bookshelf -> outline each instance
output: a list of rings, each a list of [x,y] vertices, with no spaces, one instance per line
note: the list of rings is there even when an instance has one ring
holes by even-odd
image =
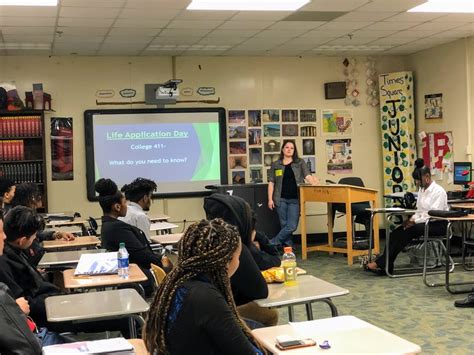
[[[45,140],[45,123],[43,111],[0,111],[0,175],[14,180],[17,184],[27,182],[32,182],[38,185],[42,198],[42,207],[38,208],[39,212],[47,212],[47,206],[46,161]]]

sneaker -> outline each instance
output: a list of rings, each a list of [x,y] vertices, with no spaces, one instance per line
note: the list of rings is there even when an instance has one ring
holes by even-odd
[[[454,302],[454,306],[456,307],[463,308],[469,308],[474,307],[474,293],[470,293],[466,298],[462,300],[458,300]]]

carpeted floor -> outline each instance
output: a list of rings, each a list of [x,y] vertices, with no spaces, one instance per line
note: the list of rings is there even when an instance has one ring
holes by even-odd
[[[457,309],[453,305],[454,300],[464,298],[466,294],[451,295],[444,287],[430,288],[424,285],[421,277],[412,277],[393,279],[366,272],[357,264],[347,266],[347,259],[340,254],[331,256],[327,253],[313,252],[308,254],[308,259],[304,262],[298,255],[298,265],[306,270],[310,274],[348,289],[351,294],[332,299],[338,309],[340,315],[353,315],[415,343],[420,345],[424,354],[474,354],[474,308]],[[329,309],[324,303],[315,303],[313,307],[315,319],[331,317]],[[461,279],[474,281],[474,272],[464,272],[458,267],[452,276],[453,280]],[[304,306],[295,306],[295,312],[297,321],[307,320]],[[279,324],[284,324],[288,322],[287,309],[281,308]],[[431,276],[433,281],[442,281],[442,276]],[[401,262],[407,257],[401,255]],[[301,247],[296,246],[298,253]]]

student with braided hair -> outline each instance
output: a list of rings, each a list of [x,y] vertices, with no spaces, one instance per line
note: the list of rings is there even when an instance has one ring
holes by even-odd
[[[161,267],[167,272],[173,266],[166,256],[162,257],[154,254],[145,235],[141,229],[119,220],[118,217],[125,217],[127,210],[127,206],[125,196],[119,190],[114,181],[102,178],[97,181],[95,185],[95,189],[99,194],[98,199],[104,214],[102,218],[101,234],[102,246],[111,251],[118,251],[120,242],[124,242],[126,248],[129,253],[129,259],[130,263],[136,263],[146,275],[149,280],[143,285],[146,295],[151,295],[154,290],[155,281],[150,269],[152,263]]]
[[[144,211],[149,211],[152,201],[152,194],[158,188],[155,182],[149,179],[139,177],[130,183],[123,186],[121,190],[124,193],[127,200],[127,212],[125,217],[119,217],[119,219],[140,229],[144,232],[149,242],[150,240],[150,229],[151,223],[149,218]]]
[[[182,354],[240,354],[262,354],[266,351],[258,344],[245,324],[239,317],[233,297],[229,279],[239,267],[239,258],[242,246],[238,230],[220,219],[215,219],[210,221],[202,220],[189,226],[178,245],[179,255],[177,264],[160,285],[152,303],[145,326],[143,336],[148,352],[155,355],[168,354],[177,355]]]

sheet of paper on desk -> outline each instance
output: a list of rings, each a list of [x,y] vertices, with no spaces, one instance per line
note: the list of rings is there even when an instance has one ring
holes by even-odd
[[[309,337],[313,337],[320,333],[326,334],[335,331],[339,332],[363,328],[369,325],[359,319],[352,316],[344,316],[342,317],[337,317],[313,321],[299,322],[291,322],[289,323],[298,335],[299,336]]]
[[[62,354],[102,354],[117,354],[126,355],[135,353],[132,345],[124,338],[113,338],[111,339],[79,342],[62,344],[43,347],[43,355]]]
[[[372,209],[372,211],[377,212],[393,212],[402,211],[406,210],[404,208],[396,207],[391,207],[387,208],[376,208]]]
[[[118,270],[117,256],[117,252],[110,252],[106,253],[82,254],[74,274],[77,275],[89,275],[112,274],[117,274]]]

